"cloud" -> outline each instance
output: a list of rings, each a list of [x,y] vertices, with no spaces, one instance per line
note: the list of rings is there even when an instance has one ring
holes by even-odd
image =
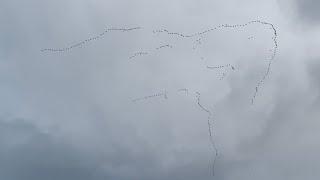
[[[115,180],[148,179],[217,179],[221,180],[250,179],[319,179],[318,137],[319,101],[319,69],[316,39],[320,36],[316,31],[300,32],[287,25],[287,17],[282,15],[276,3],[272,1],[231,0],[211,1],[207,0],[197,1],[172,0],[156,1],[139,0],[135,1],[117,0],[88,2],[75,0],[46,2],[38,0],[23,2],[11,0],[1,2],[0,8],[1,20],[4,25],[0,34],[0,118],[0,179],[16,180],[25,179],[35,180],[46,179],[72,180],[90,179],[94,180],[107,179]],[[250,100],[254,92],[254,88],[266,69],[272,45],[272,30],[264,26],[254,25],[240,30],[226,29],[209,34],[198,39],[186,39],[161,33],[153,33],[153,30],[164,29],[179,33],[192,34],[218,25],[243,23],[257,19],[261,19],[275,24],[278,31],[279,48],[269,75],[259,91],[254,105],[250,105]],[[201,92],[201,104],[212,112],[214,119],[214,136],[219,152],[214,177],[210,174],[213,154],[208,137],[207,116],[197,105],[196,92]],[[138,26],[143,28],[133,32],[110,32],[100,39],[65,53],[40,52],[44,48],[63,48],[92,37],[111,27],[129,28]],[[209,66],[219,66],[231,63],[236,69],[229,71],[223,80],[219,80],[223,71],[205,68]],[[167,100],[161,96],[133,103],[133,99],[150,96],[168,91]],[[316,20],[316,12],[309,14],[310,5],[301,5],[306,19]],[[134,53],[146,51],[153,53],[129,59]],[[155,49],[169,43],[173,48]],[[188,93],[177,91],[182,88],[188,88]]]
[[[0,153],[1,160],[0,165],[1,169],[0,178],[3,179],[17,180],[24,179],[72,179],[91,179],[97,165],[76,149],[70,145],[65,143],[62,139],[57,138],[47,133],[44,133],[32,124],[20,119],[10,120],[3,121],[3,118],[0,122],[0,144],[1,148]]]
[[[296,5],[299,17],[304,21],[306,21],[309,23],[314,23],[319,24],[320,14],[319,10],[320,4],[320,2],[316,0],[295,0]]]
[[[319,1],[315,0],[277,0],[278,3],[281,10],[288,22],[292,22],[292,25],[297,28],[300,25],[310,27],[314,27],[319,25],[319,20],[320,14],[318,10],[318,9],[320,5]]]

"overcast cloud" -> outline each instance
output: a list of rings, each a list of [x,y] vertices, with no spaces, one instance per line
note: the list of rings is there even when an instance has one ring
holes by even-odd
[[[302,1],[296,0],[295,2],[297,7],[299,16],[303,19],[301,20],[310,21],[310,23],[315,23],[319,24],[320,14],[318,7],[320,6],[320,2],[316,0],[306,0]]]
[[[0,179],[11,180],[133,180],[165,179],[184,180],[205,179],[228,180],[283,180],[320,179],[320,157],[320,121],[320,33],[320,3],[316,0],[246,0],[242,1],[232,0],[150,0],[109,0],[105,1],[65,0],[48,1],[36,0],[23,1],[13,0],[0,0]],[[221,28],[206,35],[188,39],[154,31],[163,29],[186,34],[191,34],[224,24],[243,24],[254,20],[259,20],[272,23],[277,31],[278,48],[269,73],[259,89],[253,105],[251,101],[257,85],[267,68],[274,44],[272,38],[274,34],[270,26],[255,24],[236,29]],[[214,153],[209,140],[207,121],[208,114],[197,103],[197,91],[200,95],[201,104],[212,113],[214,141],[219,152],[215,165],[215,176],[211,168]],[[128,28],[141,27],[127,32],[109,31],[99,38],[65,52],[39,51],[48,48],[64,48],[100,34],[107,28]],[[145,99],[143,97],[165,92],[167,96]],[[208,67],[231,64],[234,68],[218,69]],[[148,52],[131,58],[136,52]],[[157,50],[161,45],[170,45]]]

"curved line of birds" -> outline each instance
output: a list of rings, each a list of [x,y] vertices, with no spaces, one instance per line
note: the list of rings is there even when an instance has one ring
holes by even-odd
[[[156,93],[156,94],[149,95],[141,97],[136,98],[132,100],[132,102],[136,102],[149,99],[152,98],[160,97],[164,97],[165,99],[169,98],[167,96],[167,91],[165,90],[166,91]]]
[[[201,96],[200,92],[196,91],[195,94],[196,103],[200,110],[206,113],[207,115],[207,120],[209,139],[210,143],[211,143],[214,154],[213,160],[212,163],[212,171],[213,177],[215,174],[215,166],[216,160],[218,156],[218,149],[215,143],[214,136],[214,128],[213,123],[214,125],[213,113],[201,103]],[[145,96],[136,98],[131,101],[135,103],[140,101],[144,101],[155,98],[164,98],[166,101],[168,98],[168,92],[165,90],[158,92],[157,93]],[[189,93],[189,89],[185,88],[182,88],[177,90],[178,93],[184,93],[187,97]]]
[[[211,143],[214,152],[214,156],[212,164],[212,171],[213,177],[215,174],[215,163],[218,156],[218,150],[215,143],[213,135],[214,128],[213,126],[214,122],[213,117],[213,113],[207,108],[203,106],[200,102],[201,94],[198,92],[196,92],[197,105],[200,107],[202,111],[206,112],[208,114],[207,119],[208,130],[210,143]]]
[[[104,30],[104,31],[99,34],[92,37],[86,39],[77,43],[73,44],[70,46],[62,48],[46,48],[39,50],[42,52],[66,52],[78,47],[81,47],[93,41],[95,41],[102,38],[107,33],[115,31],[124,32],[128,32],[136,30],[142,29],[142,27],[134,27],[132,28],[108,28]]]
[[[208,29],[204,31],[191,34],[185,34],[177,32],[172,32],[166,29],[161,29],[152,31],[155,33],[165,33],[169,35],[175,36],[183,38],[191,38],[199,36],[201,36],[201,37],[196,40],[194,44],[201,44],[201,39],[203,38],[202,35],[204,35],[222,28],[243,28],[249,25],[254,24],[259,24],[267,26],[273,31],[273,37],[272,35],[273,45],[274,43],[270,58],[268,58],[268,64],[264,74],[263,74],[261,79],[258,82],[255,88],[254,94],[253,95],[251,99],[251,104],[254,104],[254,99],[255,101],[259,89],[265,81],[270,72],[272,64],[276,56],[278,49],[278,40],[277,42],[278,35],[277,31],[274,25],[271,23],[264,21],[258,20],[254,20],[243,24],[232,24],[234,25],[228,24],[224,24]],[[226,75],[226,73],[223,73],[221,78],[219,79],[223,79]],[[253,35],[247,38],[250,39],[248,40],[253,39]],[[195,46],[192,48],[195,49]]]

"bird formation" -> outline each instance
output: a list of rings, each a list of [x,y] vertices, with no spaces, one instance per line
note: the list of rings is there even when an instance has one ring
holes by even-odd
[[[234,25],[229,24],[225,24],[219,25],[209,29],[199,32],[198,32],[191,34],[185,34],[176,32],[172,32],[166,29],[164,29],[154,30],[153,33],[167,33],[168,35],[179,36],[177,37],[187,38],[191,38],[196,36],[200,36],[211,32],[219,29],[226,28],[242,28],[247,26],[251,24],[260,24],[269,26],[275,31],[273,24],[264,21],[258,20],[254,20],[243,24],[232,24]]]
[[[225,64],[227,65],[212,66],[207,66],[208,69],[219,69],[224,68],[231,67],[232,70],[235,70],[234,66],[233,66],[230,64]]]
[[[191,34],[185,34],[176,32],[172,32],[166,29],[161,29],[152,31],[155,33],[165,33],[169,35],[175,36],[183,38],[191,38],[204,35],[216,30],[224,28],[243,28],[249,25],[254,24],[258,24],[266,26],[270,28],[273,32],[272,41],[273,39],[273,47],[271,56],[270,56],[268,64],[265,72],[262,77],[258,82],[255,88],[254,94],[252,98],[251,99],[251,104],[253,104],[259,90],[262,84],[263,84],[270,72],[271,67],[277,53],[278,48],[278,44],[277,40],[278,34],[276,29],[274,25],[271,23],[264,21],[258,20],[254,20],[243,24],[232,24],[234,25],[228,24],[224,24],[208,29],[204,31],[198,32]],[[254,37],[250,37],[247,39],[251,39]],[[225,75],[221,76],[223,77],[222,80],[225,76]]]
[[[145,96],[133,99],[132,102],[134,102],[150,99],[150,98],[161,97],[161,95],[164,99],[168,99],[168,93],[165,89],[163,92],[159,92],[155,94]],[[187,95],[188,95],[188,91],[190,91],[186,88],[182,88],[177,90],[179,92],[185,92],[186,94]]]
[[[62,48],[47,48],[39,50],[42,52],[64,52],[69,51],[75,48],[80,47],[92,41],[94,41],[103,37],[105,34],[106,33],[114,31],[126,32],[136,30],[141,29],[141,27],[136,27],[132,28],[109,28],[104,31],[98,35],[92,37],[84,40],[78,43],[76,43],[68,47]]]
[[[272,23],[267,22],[258,20],[254,20],[243,24],[222,24],[209,29],[191,34],[185,34],[177,32],[172,32],[166,29],[153,30],[153,33],[164,33],[170,36],[174,36],[182,38],[186,38],[194,40],[193,45],[193,49],[195,50],[197,46],[201,45],[205,35],[214,31],[225,28],[232,29],[236,29],[243,28],[252,24],[258,24],[269,27],[273,32],[272,41],[273,39],[273,47],[271,50],[271,54],[268,60],[268,64],[266,69],[263,75],[256,85],[253,96],[250,102],[253,104],[256,97],[262,84],[264,83],[270,72],[272,64],[277,54],[278,48],[278,40],[277,42],[278,35],[277,31],[275,27]],[[107,33],[114,31],[125,32],[142,29],[141,27],[134,27],[132,28],[110,28],[97,35],[84,40],[67,47],[63,48],[51,48],[41,49],[41,52],[64,52],[69,51],[75,48],[83,46],[90,42],[97,40],[101,38]],[[207,108],[202,105],[201,100],[201,94],[198,92],[196,92],[196,101],[197,105],[203,112],[207,113],[207,120],[209,136],[210,141],[215,154],[212,165],[212,171],[214,176],[215,163],[218,153],[213,136],[213,113]],[[165,44],[157,47],[149,51],[142,51],[134,53],[134,54],[128,58],[131,59],[141,56],[145,56],[160,50],[164,48],[173,48],[173,46],[169,44]],[[224,64],[226,65],[212,66],[206,66],[207,70],[208,69],[216,70],[214,69],[224,70],[224,71],[219,79],[221,80],[225,78],[227,74],[230,70],[235,70],[234,66],[230,64]],[[167,91],[158,92],[158,93],[137,98],[133,99],[132,102],[144,101],[150,99],[161,97],[167,100]],[[178,92],[184,92],[188,95],[188,88],[177,89]],[[255,38],[252,36],[248,37],[249,40]],[[201,59],[205,59],[202,56]]]
[[[209,137],[210,142],[214,151],[214,156],[212,164],[212,172],[214,176],[215,171],[214,173],[216,159],[218,156],[218,150],[215,143],[213,135],[213,115],[211,111],[207,108],[202,105],[201,100],[201,95],[199,92],[195,92],[196,96],[196,102],[198,106],[203,111],[208,114],[207,119],[207,121]],[[151,98],[160,97],[165,97],[163,98],[167,99],[167,91],[165,90],[164,92],[160,92],[155,94],[142,97],[134,99],[131,101],[134,102],[146,100]],[[179,92],[185,92],[187,95],[188,93],[188,89],[186,88],[182,88],[177,90]]]
[[[192,37],[194,36],[187,35],[181,34],[183,33],[170,32],[169,30],[165,29],[159,29],[157,30],[153,30],[153,33],[163,33],[164,32],[168,34],[168,35],[172,35],[179,36],[185,38],[185,37],[190,38],[188,37]]]
[[[154,53],[156,53],[154,52],[162,49],[165,48],[173,48],[173,46],[169,44],[164,44],[166,45],[161,45],[157,47],[153,50],[151,50],[147,52],[146,51],[142,52],[142,51],[134,53],[133,55],[128,58],[130,59],[135,58],[139,56],[142,56]]]
[[[169,44],[165,44],[167,45],[162,45],[156,48],[156,50],[159,50],[163,48],[173,48],[173,46]]]
[[[133,54],[133,55],[129,57],[129,59],[136,58],[134,57],[141,56],[148,55],[148,52],[144,52],[140,51],[142,52],[137,52]]]
[[[212,164],[212,169],[213,177],[215,174],[215,163],[218,156],[218,150],[215,143],[213,136],[213,121],[212,116],[213,116],[212,112],[203,106],[200,102],[201,94],[198,92],[196,92],[196,98],[197,104],[200,108],[200,109],[208,114],[207,121],[209,135],[209,139],[211,143],[212,147],[214,151],[214,156]]]
[[[167,96],[167,91],[165,90],[164,92],[160,92],[155,94],[150,95],[138,98],[132,100],[132,102],[134,102],[150,99],[150,98],[163,97],[165,99],[169,98]]]
[[[235,71],[235,67],[234,66],[230,64],[225,64],[227,65],[212,66],[207,66],[208,69],[212,69],[213,70],[220,69],[225,71],[223,72],[222,73],[219,78],[219,80],[223,80],[227,75],[229,73],[230,69],[234,71]]]
[[[252,98],[251,99],[251,104],[254,104],[254,101],[256,97],[260,87],[265,81],[269,74],[271,69],[272,64],[276,56],[278,49],[278,40],[277,42],[278,35],[277,31],[274,26],[273,24],[264,22],[262,23],[270,26],[270,27],[273,31],[273,37],[271,38],[273,41],[273,45],[274,43],[273,49],[271,49],[271,55],[268,60],[268,64],[266,69],[265,72],[260,80],[257,84],[255,88],[254,94]]]

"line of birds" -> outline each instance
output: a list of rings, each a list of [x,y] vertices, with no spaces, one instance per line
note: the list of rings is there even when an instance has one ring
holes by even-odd
[[[156,50],[159,50],[163,48],[173,48],[173,46],[169,44],[165,44],[167,45],[162,45],[156,48]]]
[[[214,156],[212,164],[212,169],[213,177],[215,174],[215,166],[216,160],[218,156],[218,150],[215,143],[213,135],[213,115],[211,111],[202,105],[201,100],[201,95],[199,92],[195,92],[196,96],[196,102],[198,106],[199,106],[201,110],[208,114],[207,119],[208,131],[209,135],[209,139],[211,144],[214,151]],[[135,102],[149,99],[150,98],[160,97],[163,96],[166,100],[167,98],[167,91],[165,90],[164,92],[160,92],[155,94],[146,96],[139,98],[133,99],[132,102]],[[186,88],[182,88],[177,90],[179,92],[185,92],[187,95],[189,90]]]
[[[201,94],[198,92],[196,92],[196,96],[197,104],[200,108],[200,109],[208,114],[207,121],[208,126],[209,138],[211,144],[214,151],[214,156],[212,164],[212,169],[213,177],[215,174],[215,163],[218,156],[218,150],[215,143],[213,135],[213,121],[212,117],[213,115],[211,111],[203,106],[200,102]]]
[[[227,65],[212,66],[207,66],[208,69],[219,69],[224,68],[231,67],[232,70],[235,70],[235,67],[230,64],[225,64]]]
[[[69,51],[75,48],[80,47],[92,41],[94,41],[98,39],[103,37],[105,34],[106,33],[113,31],[127,32],[135,30],[142,29],[141,27],[135,27],[131,28],[109,28],[104,31],[98,35],[92,37],[84,40],[78,43],[76,43],[68,47],[60,48],[46,48],[39,50],[42,52],[64,52]]]
[[[144,52],[140,51],[141,52],[137,52],[133,54],[133,55],[129,57],[129,59],[136,58],[134,57],[147,55],[150,54],[148,52]]]
[[[273,24],[264,22],[264,24],[269,25],[273,31],[273,38],[272,36],[273,43],[274,45],[272,50],[271,51],[272,53],[269,59],[268,60],[268,64],[265,72],[260,80],[257,84],[255,88],[254,94],[253,95],[251,99],[251,104],[254,104],[254,100],[256,99],[260,86],[264,83],[270,72],[272,64],[277,54],[278,48],[278,40],[277,42],[278,35],[277,31],[274,25]]]
[[[232,24],[234,25],[228,24],[222,24],[206,30],[199,32],[198,32],[191,34],[185,34],[177,32],[172,32],[166,29],[162,29],[154,30],[153,33],[166,33],[169,35],[173,35],[185,38],[189,38],[206,34],[212,31],[214,31],[223,28],[241,28],[247,26],[251,24],[257,23],[265,25],[268,25],[274,28],[273,24],[271,24],[271,23],[259,20],[255,20],[242,24]]]
[[[234,66],[230,64],[225,64],[227,65],[212,66],[207,66],[208,69],[216,70],[219,69],[224,70],[224,72],[222,72],[219,78],[219,80],[223,80],[227,75],[228,74],[230,69],[234,71],[235,71],[235,67]]]
[[[163,97],[164,99],[168,99],[167,93],[168,93],[166,90],[165,91],[150,95],[138,98],[132,100],[132,102],[135,102],[145,100],[152,98],[159,97]]]
[[[147,51],[149,52],[143,51],[139,51],[141,52],[137,52],[133,54],[133,55],[129,57],[129,59],[136,58],[138,56],[142,56],[147,55],[152,53],[156,53],[153,51]],[[173,48],[173,46],[169,44],[164,44],[166,45],[161,45],[155,48],[154,50],[156,51],[160,50],[164,48]]]

